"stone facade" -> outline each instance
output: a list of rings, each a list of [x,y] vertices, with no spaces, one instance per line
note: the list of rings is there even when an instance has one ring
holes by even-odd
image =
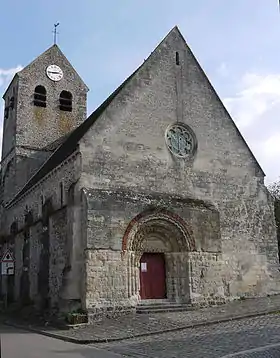
[[[190,265],[193,257],[196,264],[195,269],[204,269],[208,265],[213,263],[217,266],[217,258],[221,252],[221,242],[219,214],[212,205],[198,200],[186,199],[182,197],[167,195],[145,194],[124,191],[90,190],[85,190],[88,205],[87,251],[86,268],[88,289],[86,293],[86,307],[91,311],[94,307],[95,311],[115,307],[119,309],[121,305],[131,308],[138,302],[140,286],[139,277],[139,260],[144,252],[155,252],[164,253],[166,264],[166,277],[167,299],[180,303],[189,303],[194,301],[196,291],[199,291],[191,274],[193,269]],[[212,289],[217,300],[223,300],[224,296],[220,296],[220,292],[223,285],[221,279],[216,275],[216,284],[219,280],[219,286],[212,285]],[[207,281],[199,279],[200,284],[207,290]],[[200,227],[193,224],[200,221]],[[172,208],[172,212],[168,210],[162,208]],[[200,254],[196,256],[198,249]]]
[[[111,230],[112,223],[118,222],[115,216],[119,209],[115,209],[112,202],[108,212],[101,206],[103,212],[102,216],[107,218],[107,229],[106,234],[96,227],[88,235],[87,245],[91,245],[92,235],[105,244],[109,237],[115,245],[111,247],[112,252],[120,250],[116,243],[121,240],[122,232],[134,217],[151,206],[169,209],[174,212],[175,206],[160,199],[165,195],[175,196],[179,194],[183,201],[191,198],[212,204],[219,216],[220,244],[213,249],[208,238],[215,220],[210,221],[206,230],[201,227],[204,220],[197,217],[192,219],[185,213],[180,214],[181,218],[194,232],[195,249],[188,254],[189,276],[191,287],[190,293],[191,301],[202,304],[245,296],[265,295],[279,291],[278,253],[273,214],[273,203],[264,184],[264,174],[229,115],[222,104],[193,55],[178,31],[174,30],[165,39],[121,90],[93,127],[84,135],[80,145],[83,158],[81,182],[82,187],[106,190],[113,195],[116,190],[122,190],[124,198],[156,194],[158,199],[151,204],[148,199],[144,206],[135,211],[129,210],[130,215],[124,223],[122,229]],[[170,153],[165,142],[165,132],[169,125],[178,121],[192,128],[197,138],[197,150],[194,156],[186,160],[178,158]],[[130,269],[136,277],[139,263],[138,257]],[[136,281],[133,294],[138,292],[139,286]],[[180,58],[179,65],[176,61],[176,51]],[[202,248],[202,242],[207,243],[208,247]],[[89,292],[94,291],[94,285],[89,288]],[[103,225],[100,218],[99,225]]]
[[[144,285],[157,285],[157,278],[143,273],[140,263],[143,254],[163,255],[165,291],[164,299],[182,304],[203,305],[222,303],[243,296],[262,296],[279,292],[279,261],[272,200],[265,186],[263,172],[178,30],[174,28],[136,72],[128,79],[91,115],[85,121],[86,87],[56,46],[46,52],[15,77],[5,96],[9,95],[11,88],[17,88],[18,96],[16,115],[5,124],[4,136],[15,127],[17,128],[3,151],[1,229],[3,238],[2,249],[11,246],[16,260],[15,274],[9,285],[14,300],[19,302],[32,301],[36,307],[56,311],[70,311],[75,308],[82,308],[93,318],[133,311],[143,297],[139,294]],[[39,122],[30,101],[31,95],[25,82],[30,81],[32,89],[35,85],[35,73],[39,73],[36,77],[47,88],[49,106]],[[57,107],[57,95],[63,88],[73,93],[73,110],[66,121]],[[46,76],[44,70],[50,61],[58,63],[65,73],[63,80],[54,85]],[[172,126],[186,131],[188,137],[177,143],[172,134]],[[180,147],[184,144],[193,148],[186,157],[180,157]],[[5,169],[11,161],[8,181]],[[2,281],[2,292],[7,286],[7,282]],[[46,132],[40,130],[43,122]],[[26,166],[25,177],[21,176]],[[159,298],[150,293],[152,299]]]

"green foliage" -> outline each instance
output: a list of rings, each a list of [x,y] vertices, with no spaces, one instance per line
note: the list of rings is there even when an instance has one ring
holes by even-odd
[[[67,313],[65,313],[64,317],[67,323],[70,324],[74,325],[77,324],[87,323],[88,320],[86,311],[85,311],[80,308],[77,309]]]
[[[269,186],[269,190],[274,199],[274,203],[275,217],[277,229],[278,243],[279,245],[280,243],[280,178],[278,181]]]

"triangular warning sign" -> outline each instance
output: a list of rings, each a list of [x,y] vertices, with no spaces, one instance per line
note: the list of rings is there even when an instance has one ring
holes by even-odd
[[[7,250],[2,257],[1,261],[4,262],[14,262],[14,258],[12,252],[9,250]]]

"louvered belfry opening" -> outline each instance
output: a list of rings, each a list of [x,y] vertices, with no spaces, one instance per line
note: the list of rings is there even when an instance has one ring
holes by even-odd
[[[63,90],[60,95],[60,100],[59,98],[60,104],[60,110],[65,111],[71,112],[72,110],[72,94],[68,91]]]
[[[46,107],[46,90],[44,86],[39,85],[39,86],[36,87],[34,93],[34,105],[40,107]]]

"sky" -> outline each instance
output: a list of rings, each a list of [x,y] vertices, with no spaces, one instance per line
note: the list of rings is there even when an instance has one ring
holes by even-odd
[[[53,24],[59,22],[58,45],[91,90],[88,95],[88,115],[92,112],[117,86],[137,68],[172,28],[177,25],[188,43],[266,174],[266,184],[270,183],[280,178],[280,122],[278,118],[280,114],[280,14],[278,0],[195,0],[140,0],[104,0],[56,1],[15,0],[11,1],[0,1],[1,16],[0,27],[0,94],[4,92],[14,73],[26,65],[53,44]],[[0,113],[0,123],[3,119],[3,109]]]

